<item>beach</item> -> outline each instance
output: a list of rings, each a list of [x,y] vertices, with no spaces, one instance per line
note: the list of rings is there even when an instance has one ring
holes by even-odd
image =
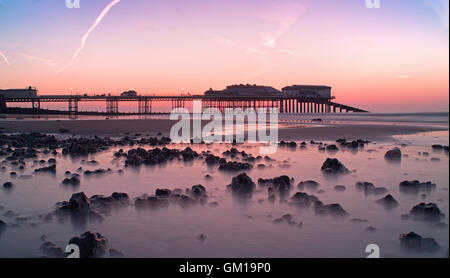
[[[0,219],[5,224],[0,235],[0,257],[60,257],[69,241],[81,242],[91,235],[102,252],[90,255],[105,257],[276,257],[282,258],[291,257],[366,257],[365,246],[377,244],[383,257],[448,257],[449,176],[448,123],[439,121],[393,120],[366,121],[326,117],[318,124],[313,117],[289,117],[280,120],[279,145],[275,154],[260,156],[257,144],[214,143],[210,144],[173,144],[167,137],[174,122],[162,117],[142,119],[68,119],[60,118],[38,119],[29,117],[0,120],[2,147],[2,166],[0,174]],[[428,252],[405,246],[408,238],[416,234],[423,238],[433,238]],[[438,211],[431,219],[415,212],[420,209],[421,203],[435,205]],[[386,159],[387,153],[397,148],[402,154],[395,159]],[[410,193],[402,183],[418,189]],[[338,164],[325,165],[336,157]],[[27,145],[28,152],[18,151]]]
[[[0,121],[0,130],[4,132],[13,133],[35,132],[57,134],[61,128],[70,130],[70,134],[85,136],[122,136],[126,133],[131,134],[141,133],[154,135],[160,133],[165,136],[169,136],[171,127],[178,121],[173,121],[162,118],[140,119],[111,119],[107,120],[103,119],[72,120],[68,119],[44,119],[40,118],[31,120],[27,117],[20,120],[13,119]],[[414,134],[433,131],[441,131],[448,130],[448,126],[441,124],[431,124],[418,123],[410,124],[402,122],[378,123],[353,122],[343,123],[335,123],[329,124],[325,122],[320,124],[309,121],[307,122],[292,123],[291,121],[281,121],[279,124],[279,140],[335,140],[339,138],[350,138],[354,139],[363,138],[367,140],[387,141],[392,140],[394,135],[403,135]],[[203,126],[209,121],[202,121]]]

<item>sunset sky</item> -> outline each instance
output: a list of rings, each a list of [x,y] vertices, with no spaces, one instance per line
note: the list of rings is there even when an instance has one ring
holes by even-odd
[[[279,89],[288,84],[320,84],[332,86],[337,102],[355,106],[375,112],[449,111],[449,45],[448,0],[382,0],[380,9],[368,9],[364,0],[206,0],[114,0],[82,0],[80,9],[67,9],[64,0],[0,0],[0,88],[21,88],[29,85],[38,87],[40,94],[68,94],[72,87],[76,93],[116,93],[133,88],[142,94],[201,94],[209,88],[221,89],[230,84],[245,83],[269,85]],[[94,22],[109,4],[109,9],[95,26]],[[91,27],[95,27],[85,39],[84,47],[80,48],[82,39]]]

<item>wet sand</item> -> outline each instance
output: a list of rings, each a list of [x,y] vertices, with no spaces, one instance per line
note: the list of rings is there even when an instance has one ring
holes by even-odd
[[[104,136],[121,136],[127,133],[139,133],[155,135],[159,132],[168,137],[172,125],[177,122],[166,119],[131,119],[89,120],[8,120],[0,121],[0,131],[4,133],[17,133],[36,132],[53,134],[58,133],[60,128],[69,129],[71,134],[89,136],[93,135]],[[306,124],[302,123],[296,124],[284,124],[280,123],[279,140],[335,140],[339,138],[356,139],[360,138],[368,140],[379,141],[390,141],[394,140],[393,136],[400,135],[406,135],[434,131],[448,130],[448,127],[433,125],[386,124],[382,123],[376,124],[364,124],[342,123],[329,125],[325,124]],[[202,125],[206,124],[209,121],[203,121]]]

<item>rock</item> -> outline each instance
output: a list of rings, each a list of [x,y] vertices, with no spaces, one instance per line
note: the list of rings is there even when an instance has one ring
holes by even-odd
[[[329,151],[337,151],[340,149],[335,145],[334,144],[326,146],[326,150]]]
[[[270,179],[265,179],[259,178],[258,180],[258,184],[261,185],[267,185],[267,184],[271,185],[281,193],[289,192],[291,188],[291,185],[293,181],[294,180],[285,175],[281,176]]]
[[[5,182],[2,187],[6,189],[12,189],[13,185],[11,182]]]
[[[358,190],[364,191],[365,195],[372,195],[370,194],[376,195],[383,194],[387,192],[387,189],[383,187],[375,187],[372,183],[368,182],[357,182],[355,185]]]
[[[308,181],[303,181],[299,183],[297,187],[298,187],[299,190],[304,190],[306,189],[314,191],[321,185],[315,181],[311,180],[306,180]]]
[[[208,154],[205,159],[206,164],[208,165],[212,165],[219,164],[219,162],[221,158],[219,156],[211,155],[213,154]]]
[[[331,174],[344,173],[348,173],[349,171],[338,159],[334,158],[327,158],[325,162],[323,164],[321,168],[321,170],[325,173]]]
[[[65,256],[64,257],[65,254],[62,248],[51,242],[47,241],[45,241],[40,247],[41,251],[47,256],[53,258],[64,258]]]
[[[126,255],[120,251],[116,249],[111,248],[107,251],[109,251],[109,257],[112,258],[122,258]]]
[[[80,258],[98,258],[102,257],[106,250],[108,240],[103,236],[99,233],[94,233],[87,231],[79,237],[75,237],[69,240],[69,244],[73,244],[77,245],[80,249]]]
[[[374,232],[378,230],[374,227],[372,226],[371,226],[370,226],[365,229],[365,230],[369,232]]]
[[[171,192],[171,190],[167,189],[156,189],[155,194],[156,197],[161,198],[166,198],[170,196]]]
[[[415,219],[420,220],[433,222],[437,222],[444,218],[445,216],[438,207],[435,203],[430,203],[426,204],[424,203],[420,203],[412,208],[410,211],[409,215]]]
[[[346,190],[346,187],[342,185],[337,185],[334,187],[335,191],[342,192]]]
[[[387,208],[394,208],[398,206],[399,204],[395,198],[390,194],[389,194],[375,202],[386,207]]]
[[[69,207],[71,211],[71,212],[80,213],[88,213],[90,210],[90,202],[86,195],[82,192],[78,193],[73,194],[69,201]]]
[[[337,203],[325,205],[320,201],[316,201],[314,204],[314,208],[317,214],[324,215],[343,216],[348,215],[348,213],[338,204]]]
[[[191,194],[196,198],[206,197],[206,188],[203,186],[199,184],[200,185],[196,185],[192,186],[191,190]]]
[[[401,150],[399,148],[395,148],[391,150],[390,150],[385,153],[385,159],[390,160],[401,160],[402,154]]]
[[[248,163],[244,163],[233,161],[225,162],[227,161],[221,161],[219,168],[219,170],[230,171],[236,171],[247,170],[251,168],[253,167]]]
[[[0,219],[0,233],[1,233],[6,230],[7,225],[6,224],[4,221]]]
[[[278,224],[283,223],[287,223],[293,225],[297,224],[293,219],[292,215],[290,214],[286,214],[284,215],[279,218],[273,220],[273,223],[277,223]]]
[[[231,189],[234,194],[241,195],[248,195],[252,194],[254,189],[256,185],[255,184],[252,180],[246,173],[242,173],[237,176],[233,177],[230,185],[227,186],[231,188]]]
[[[413,180],[415,181],[404,181],[400,183],[400,191],[406,193],[413,193],[417,194],[420,192],[429,192],[435,189],[437,185],[429,181],[427,182],[420,182],[417,180]]]
[[[70,178],[65,178],[62,182],[62,184],[67,185],[69,185],[76,186],[80,184],[80,180],[78,176],[73,176]]]
[[[56,165],[49,165],[51,166],[39,168],[34,170],[35,173],[50,173],[55,174],[56,172]]]
[[[437,251],[441,248],[440,247],[436,241],[434,239],[430,238],[424,238],[421,236],[413,232],[410,232],[406,234],[401,234],[399,238],[400,240],[401,246],[410,250],[420,252],[433,252]]]
[[[304,206],[308,207],[312,204],[320,200],[316,197],[317,196],[311,195],[306,194],[308,193],[298,192],[291,197],[291,201],[290,203],[294,205],[303,207]]]
[[[205,241],[207,238],[207,236],[202,233],[198,236],[198,239],[201,241]]]

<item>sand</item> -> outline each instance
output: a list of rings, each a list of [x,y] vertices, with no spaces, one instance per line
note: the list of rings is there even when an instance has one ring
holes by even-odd
[[[55,133],[59,133],[60,128],[69,129],[71,134],[86,136],[90,135],[107,136],[122,136],[127,132],[131,134],[137,133],[148,134],[152,136],[160,132],[167,137],[170,133],[171,126],[177,122],[166,119],[121,119],[99,120],[26,120],[0,120],[0,131],[4,133],[22,133],[26,132]],[[384,124],[371,124],[354,124],[312,125],[298,124],[280,125],[279,134],[279,140],[335,140],[339,138],[356,139],[360,138],[363,139],[377,141],[392,141],[394,135],[404,135],[413,134],[431,131],[448,130],[448,127],[434,126],[430,125]]]

